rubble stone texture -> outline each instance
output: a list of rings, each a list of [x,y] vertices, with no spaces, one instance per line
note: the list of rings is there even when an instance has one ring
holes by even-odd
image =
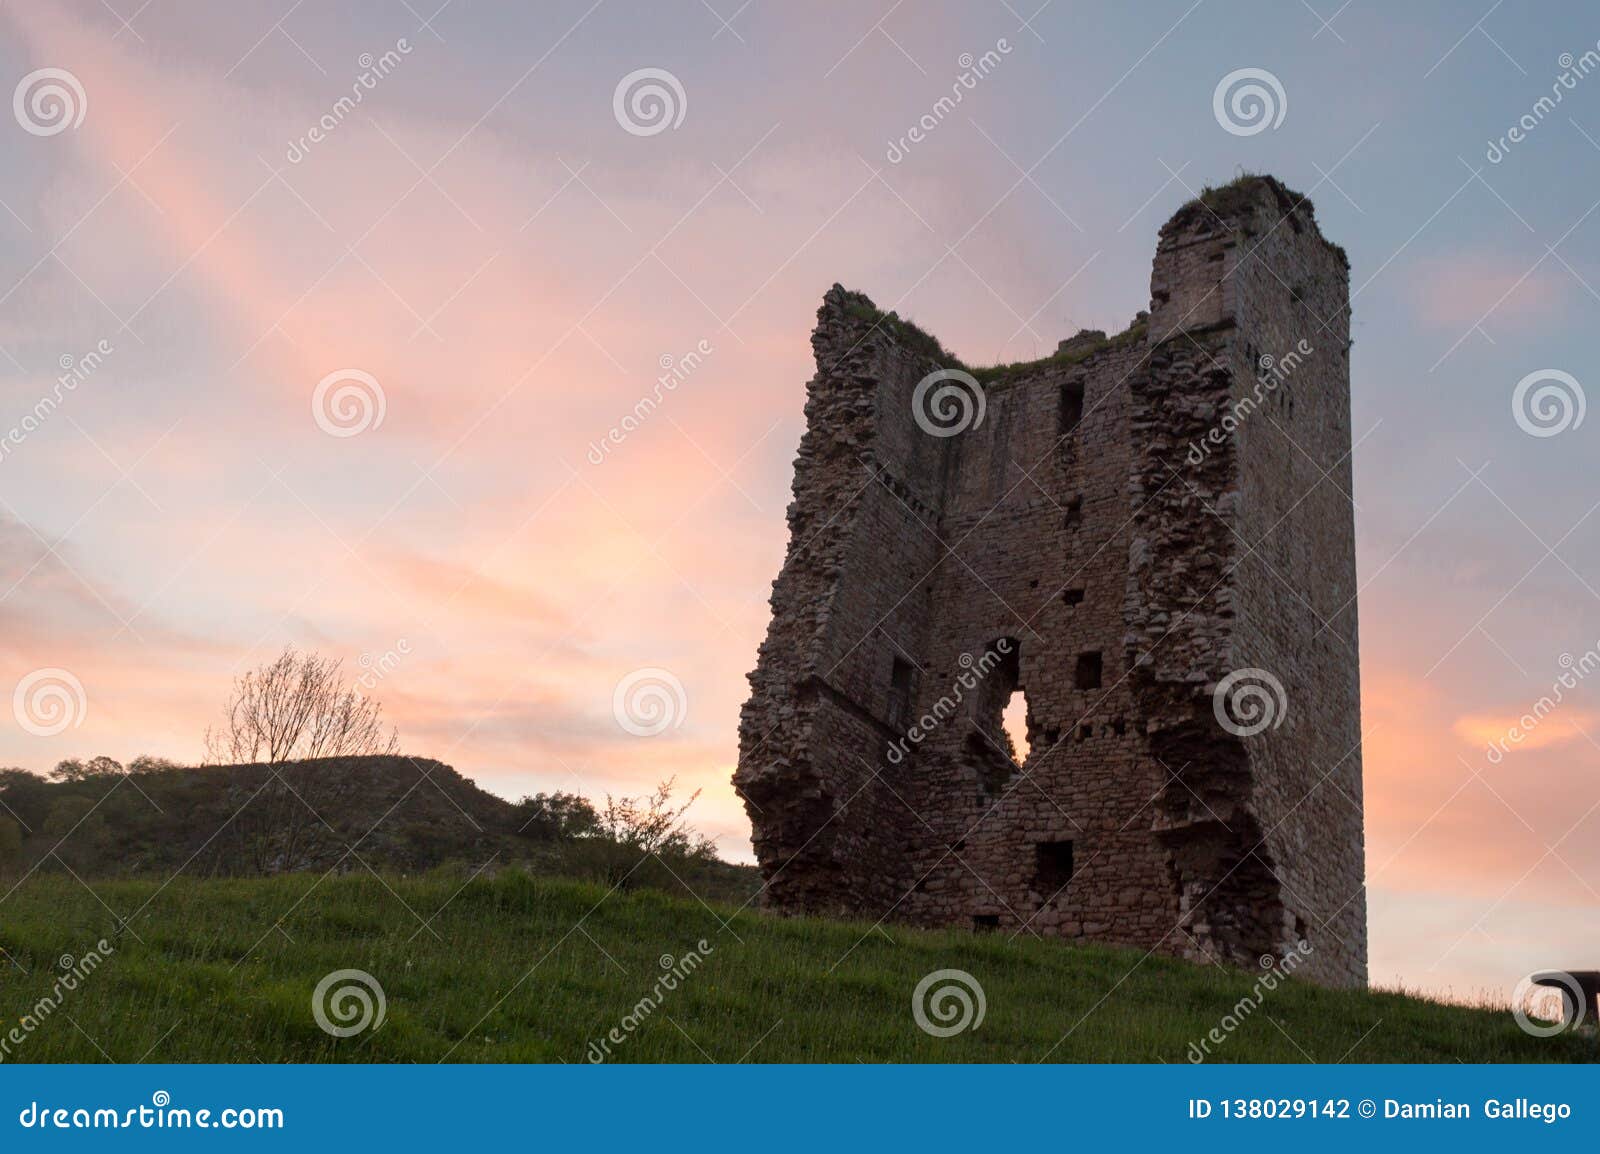
[[[1148,310],[1123,334],[1081,333],[1044,361],[974,372],[982,392],[982,417],[951,436],[930,434],[913,405],[919,381],[960,364],[922,331],[836,285],[824,298],[812,340],[816,360],[788,515],[791,537],[741,723],[736,785],[749,814],[772,909],[1099,941],[1255,968],[1309,942],[1296,974],[1334,985],[1364,984],[1367,962],[1349,378],[1349,274],[1344,252],[1321,237],[1310,203],[1269,177],[1249,177],[1185,205],[1160,231]],[[1253,702],[1217,690],[1238,670],[1267,671],[1284,689]],[[1026,696],[1026,754],[1020,762],[1000,718],[1013,691]]]

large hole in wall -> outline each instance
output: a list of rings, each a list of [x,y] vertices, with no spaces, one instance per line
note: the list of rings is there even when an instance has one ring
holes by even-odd
[[[1026,754],[1026,700],[1020,686],[1020,649],[1015,639],[1003,638],[987,647],[987,653],[1000,655],[999,662],[989,667],[974,665],[973,669],[981,671],[983,677],[966,744],[970,761],[987,793],[995,793],[1002,789]]]
[[[1029,712],[1025,691],[1019,688],[1012,692],[1001,714],[1001,726],[1010,748],[1011,757],[1020,765],[1025,762],[1030,750],[1027,721]]]

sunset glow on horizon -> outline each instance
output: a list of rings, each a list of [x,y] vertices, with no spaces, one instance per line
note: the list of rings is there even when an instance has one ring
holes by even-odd
[[[1595,48],[1600,22],[1576,2],[1497,12],[1481,37],[1456,5],[1350,6],[1329,27],[1298,5],[1165,3],[1089,16],[1055,3],[1027,25],[1005,5],[654,5],[576,0],[525,11],[371,3],[237,10],[180,0],[131,13],[75,2],[0,5],[0,76],[9,92],[38,69],[65,69],[82,84],[82,123],[43,133],[7,117],[0,179],[0,692],[43,669],[68,671],[83,689],[82,712],[62,732],[30,732],[2,714],[0,764],[43,772],[65,757],[152,755],[197,762],[233,677],[294,643],[365,673],[410,754],[442,760],[493,793],[643,794],[668,777],[702,794],[690,816],[730,860],[751,861],[748,821],[732,787],[738,720],[780,565],[818,303],[836,281],[915,321],[971,365],[1036,359],[1083,327],[1119,332],[1147,306],[1157,230],[1183,202],[1243,170],[1271,173],[1312,198],[1323,233],[1349,251],[1371,980],[1447,996],[1504,995],[1530,969],[1600,965],[1600,684],[1600,526],[1595,417],[1531,433],[1513,403],[1519,381],[1560,370],[1590,389],[1600,280],[1600,78],[1580,79],[1558,110],[1498,147],[1561,72],[1560,55]],[[1212,93],[1227,71],[1259,63],[1284,80],[1282,126],[1241,136],[1218,127]],[[628,732],[613,709],[620,682],[662,670],[683,694],[660,733]],[[643,68],[670,73],[668,123],[639,127],[618,83]],[[975,56],[993,61],[948,111],[923,119]]]

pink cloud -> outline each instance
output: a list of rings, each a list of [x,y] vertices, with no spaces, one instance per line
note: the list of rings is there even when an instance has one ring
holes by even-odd
[[[1440,256],[1418,262],[1414,272],[1413,298],[1424,322],[1440,329],[1465,329],[1482,322],[1491,332],[1508,327],[1519,331],[1549,322],[1551,314],[1561,309],[1569,287],[1564,271],[1548,262],[1534,267],[1527,258],[1479,250]]]

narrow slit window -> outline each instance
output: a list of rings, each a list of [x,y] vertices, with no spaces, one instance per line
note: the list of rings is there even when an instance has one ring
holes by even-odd
[[[911,704],[912,668],[909,662],[899,657],[894,657],[892,668],[887,711],[889,724],[897,729],[904,729],[908,722]]]
[[[1082,382],[1063,384],[1060,391],[1060,434],[1064,436],[1074,431],[1080,422],[1083,414],[1084,391]]]

